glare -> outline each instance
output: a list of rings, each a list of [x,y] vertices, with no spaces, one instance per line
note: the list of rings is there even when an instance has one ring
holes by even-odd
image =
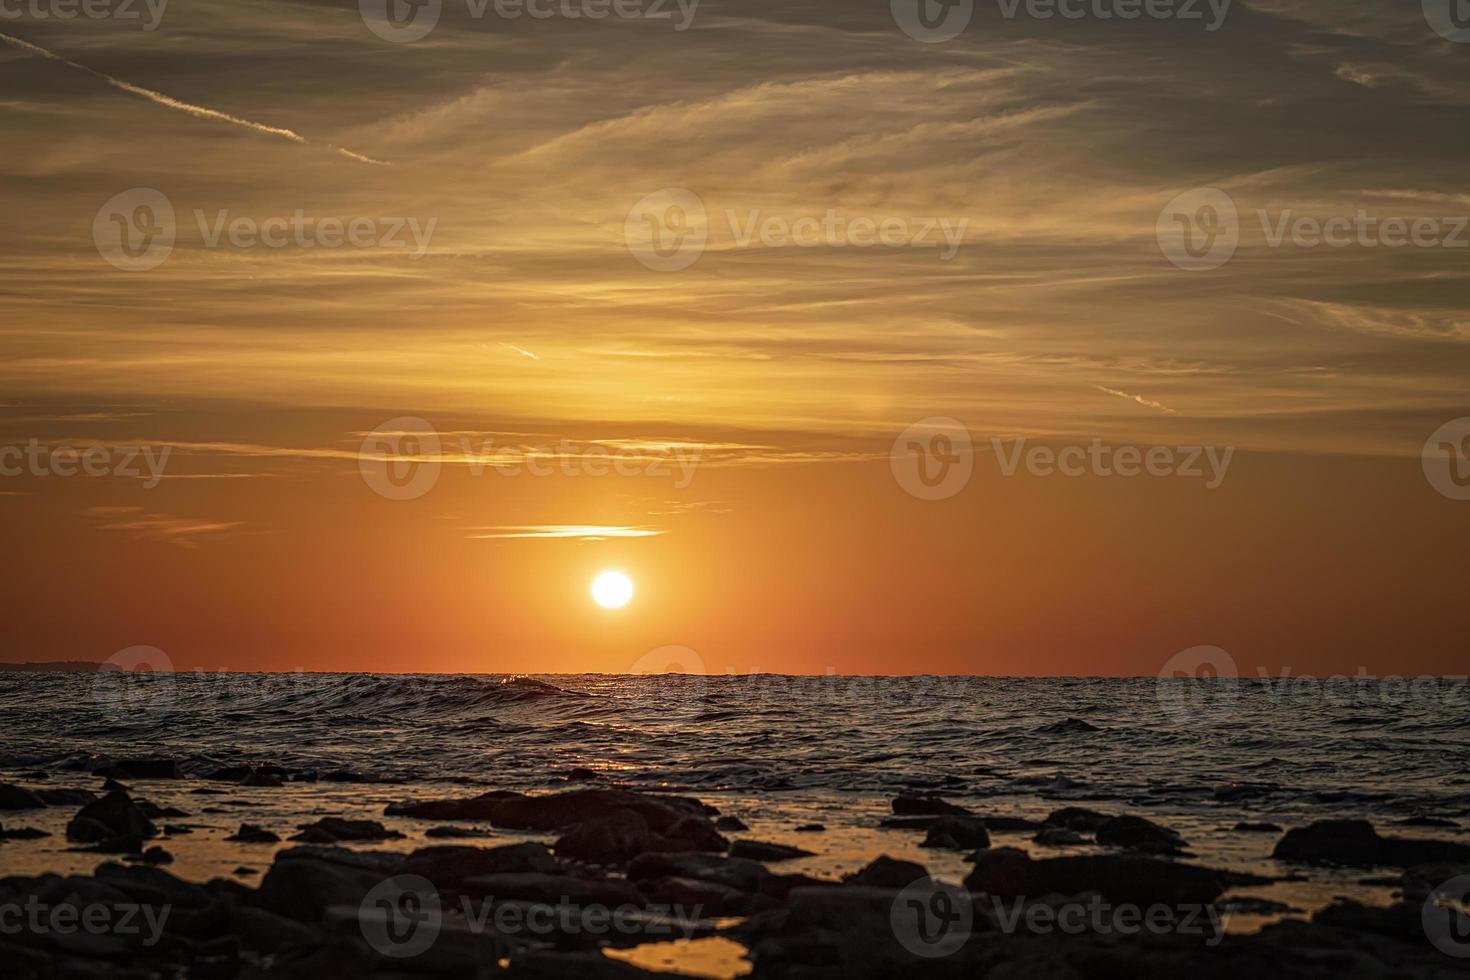
[[[595,601],[604,608],[620,608],[630,601],[634,592],[634,585],[627,575],[617,571],[607,571],[598,575],[592,582],[591,593]]]

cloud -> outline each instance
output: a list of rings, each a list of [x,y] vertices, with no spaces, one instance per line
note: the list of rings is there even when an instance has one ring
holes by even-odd
[[[490,527],[473,529],[466,537],[474,540],[497,539],[569,539],[592,541],[613,538],[638,538],[658,536],[667,532],[649,527],[593,525],[525,525]]]

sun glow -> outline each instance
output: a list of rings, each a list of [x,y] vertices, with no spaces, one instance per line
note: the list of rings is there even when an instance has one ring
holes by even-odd
[[[630,601],[634,593],[634,585],[629,577],[618,571],[605,571],[598,575],[591,584],[591,594],[595,601],[604,608],[614,609],[623,607]]]

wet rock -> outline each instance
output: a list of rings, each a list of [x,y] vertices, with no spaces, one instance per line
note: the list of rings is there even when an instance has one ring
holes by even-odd
[[[438,826],[427,829],[423,835],[428,838],[465,838],[491,836],[494,832],[486,828],[450,826]]]
[[[1205,904],[1217,897],[1236,878],[1209,868],[1180,864],[1143,856],[1121,855],[1091,855],[1033,859],[1021,850],[1006,847],[981,852],[964,885],[973,892],[984,892],[1003,899],[1038,898],[1051,893],[1070,895],[1095,891],[1110,901],[1145,906],[1156,903],[1173,904]]]
[[[45,808],[46,804],[38,794],[30,790],[15,785],[0,783],[0,810],[11,811]]]
[[[1114,817],[1083,807],[1065,807],[1052,811],[1044,821],[1047,826],[1064,828],[1072,830],[1093,833]]]
[[[1040,727],[1037,731],[1042,734],[1071,734],[1094,733],[1101,730],[1082,719],[1069,718]]]
[[[603,789],[584,789],[539,796],[517,796],[502,800],[495,805],[489,817],[493,825],[504,828],[545,831],[559,830],[579,823],[604,817],[617,810],[630,810],[639,815],[653,832],[661,834],[686,817],[707,818],[707,811],[703,804],[688,798]]]
[[[811,823],[800,825],[794,828],[794,832],[805,833],[813,833],[824,832],[826,829],[824,825],[819,823]]]
[[[277,843],[282,839],[273,832],[252,824],[242,823],[236,833],[224,839],[228,841],[247,843]]]
[[[1470,860],[1470,845],[1447,841],[1381,837],[1367,820],[1333,820],[1316,822],[1304,828],[1292,828],[1277,844],[1273,852],[1273,858],[1307,863],[1364,866],[1384,865],[1406,867],[1418,864]]]
[[[110,838],[147,838],[157,835],[157,828],[143,811],[125,793],[113,792],[81,808],[67,826],[67,838],[82,843],[100,843]]]
[[[496,899],[522,900],[555,904],[601,905],[614,906],[629,904],[640,906],[644,905],[643,894],[625,881],[587,879],[565,874],[547,874],[535,872],[508,872],[473,876],[464,879],[459,888],[466,893]]]
[[[299,922],[316,922],[322,918],[327,908],[334,905],[359,906],[367,892],[394,873],[402,858],[398,855],[386,855],[322,847],[299,847],[280,852],[262,880],[254,902],[257,906]]]
[[[701,916],[744,916],[777,906],[779,901],[769,896],[747,892],[715,882],[692,878],[664,877],[639,881],[640,903],[679,907],[685,909],[697,908]]]
[[[743,831],[748,829],[747,825],[740,819],[734,816],[720,816],[715,820],[714,825],[717,830],[724,831]]]
[[[1054,847],[1075,846],[1089,843],[1089,839],[1075,831],[1064,828],[1046,828],[1041,830],[1033,837],[1033,841],[1041,846]]]
[[[781,861],[810,856],[814,853],[797,847],[776,843],[748,840],[736,840],[729,845],[729,855],[734,858],[742,858],[764,862]]]
[[[309,825],[302,825],[301,832],[290,839],[318,843],[332,843],[344,841],[373,841],[404,838],[403,833],[386,828],[378,821],[325,817]]]
[[[507,873],[565,874],[568,868],[554,857],[543,843],[527,842],[487,848],[464,845],[437,845],[419,849],[401,860],[397,873],[418,875],[429,880],[442,889],[455,888],[468,877]]]
[[[1235,824],[1232,830],[1236,832],[1253,833],[1281,833],[1283,828],[1273,823],[1265,822],[1252,822],[1240,821]]]
[[[104,781],[102,789],[104,793],[118,792],[131,793],[130,787],[112,778],[109,778]]]
[[[1419,815],[1395,821],[1399,826],[1442,828],[1453,829],[1458,828],[1459,824],[1455,821],[1443,818],[1423,815]]]
[[[654,850],[655,836],[644,818],[634,810],[617,810],[604,817],[576,824],[556,841],[554,849],[558,857],[603,864],[617,864],[625,862],[648,850]]]
[[[254,771],[239,781],[239,785],[246,787],[264,787],[268,788],[281,787],[285,785],[281,777],[272,773],[260,771]]]
[[[589,768],[583,767],[574,767],[566,773],[564,778],[568,781],[590,781],[600,778],[598,773]]]
[[[930,826],[927,837],[920,846],[924,847],[957,850],[972,850],[990,846],[990,838],[984,822],[977,818],[947,816],[940,818]]]
[[[868,888],[901,889],[915,881],[927,878],[929,873],[922,865],[881,855],[859,871],[844,877],[842,881],[845,885]]]
[[[191,815],[182,810],[171,806],[163,807],[146,800],[142,800],[137,803],[138,808],[151,819],[178,818],[187,817]]]
[[[772,875],[762,864],[752,859],[693,852],[674,853],[664,852],[648,852],[635,857],[628,865],[626,873],[630,881],[664,877],[677,877],[711,882],[743,892],[756,892],[761,890],[762,882]]]
[[[317,933],[310,927],[265,909],[242,905],[231,909],[232,930],[240,937],[243,948],[262,953],[273,953],[286,946],[311,944],[317,940]],[[239,868],[235,873],[255,873],[247,868]]]
[[[251,877],[259,874],[258,870],[247,866],[237,866],[232,872],[235,876],[242,877]]]
[[[244,765],[221,767],[203,777],[210,780],[237,783],[256,772],[253,767]]]
[[[670,850],[685,850],[715,852],[724,852],[729,846],[729,841],[720,834],[705,816],[686,816],[663,832],[659,849]]]
[[[172,863],[174,859],[173,855],[162,847],[154,846],[142,852],[141,859],[144,863],[154,865],[160,865]]]
[[[384,815],[435,820],[468,820],[483,821],[492,820],[495,807],[506,800],[522,798],[523,794],[496,790],[468,799],[408,802],[391,804],[385,808]]]
[[[935,797],[925,797],[909,795],[900,795],[891,801],[892,812],[897,816],[931,816],[954,815],[971,815],[969,810]]]
[[[165,758],[134,758],[119,760],[110,767],[99,771],[117,779],[180,779],[182,775],[176,760]]]
[[[1157,854],[1182,854],[1187,845],[1178,833],[1139,816],[1124,815],[1111,818],[1097,828],[1096,840],[1099,845]]]
[[[81,789],[49,789],[43,788],[33,791],[38,798],[47,806],[83,806],[98,799],[97,794],[89,790]]]

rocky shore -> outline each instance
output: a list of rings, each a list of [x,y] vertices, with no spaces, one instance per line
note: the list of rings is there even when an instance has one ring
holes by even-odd
[[[824,828],[803,824],[801,846],[751,836],[742,820],[694,797],[604,786],[589,770],[566,774],[558,790],[536,793],[501,790],[386,805],[379,820],[324,815],[289,826],[261,826],[244,810],[229,840],[242,846],[281,846],[264,872],[190,882],[168,870],[171,843],[190,835],[189,813],[149,801],[150,788],[187,782],[269,788],[302,782],[298,774],[256,765],[189,778],[169,759],[102,760],[89,770],[97,789],[49,789],[41,781],[0,784],[0,858],[46,835],[31,817],[63,811],[68,848],[97,855],[93,873],[0,878],[0,955],[11,977],[294,977],[636,976],[669,969],[707,975],[808,978],[918,975],[977,977],[1445,977],[1465,975],[1470,953],[1470,917],[1428,899],[1470,870],[1470,844],[1381,833],[1365,821],[1337,820],[1284,829],[1252,825],[1234,828],[1274,858],[1277,877],[1197,864],[1183,835],[1144,816],[1067,805],[1039,818],[983,813],[929,794],[896,795],[877,832],[965,862],[963,881],[937,882],[925,864],[877,853],[860,870],[828,878],[782,868],[823,848]],[[1341,900],[1302,916],[1269,896],[1272,887],[1321,867],[1351,868],[1385,888],[1388,905]],[[1263,916],[1265,927],[1246,933],[1225,928],[1236,910]],[[472,840],[507,830],[535,837],[510,844]],[[712,968],[698,954],[706,947],[737,951]],[[405,842],[409,823],[422,838],[453,840],[422,846]]]

